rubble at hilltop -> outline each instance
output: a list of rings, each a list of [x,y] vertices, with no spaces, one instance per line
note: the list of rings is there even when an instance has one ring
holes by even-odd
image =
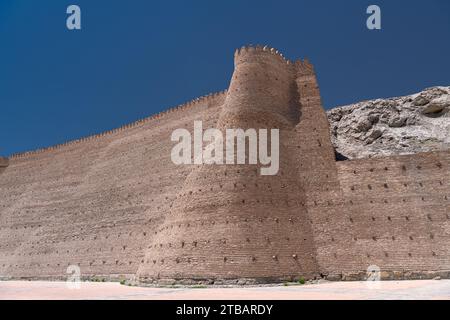
[[[331,138],[337,153],[349,159],[405,154],[446,149],[450,149],[450,87],[432,87],[418,93],[408,96],[385,99],[377,99],[331,109],[327,113],[330,124]]]

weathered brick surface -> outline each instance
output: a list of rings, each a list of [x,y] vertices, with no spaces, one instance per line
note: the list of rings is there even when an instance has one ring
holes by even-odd
[[[369,265],[378,265],[384,279],[448,277],[450,268],[450,151],[404,156],[336,162],[330,139],[328,122],[320,100],[320,95],[313,67],[306,61],[289,62],[273,49],[252,47],[239,49],[235,55],[235,68],[228,91],[209,95],[163,113],[106,133],[38,151],[12,156],[8,161],[0,158],[0,278],[64,278],[68,265],[80,265],[82,276],[137,276],[140,281],[167,283],[201,281],[221,283],[249,283],[324,276],[334,280],[351,280],[364,278]],[[260,176],[259,165],[175,165],[170,161],[171,134],[174,129],[185,128],[192,131],[194,120],[203,120],[203,128],[280,128],[280,170],[276,176]]]

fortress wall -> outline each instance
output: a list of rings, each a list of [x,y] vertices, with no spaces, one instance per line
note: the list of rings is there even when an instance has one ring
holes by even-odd
[[[9,163],[9,160],[6,158],[0,157],[0,174],[5,170]]]
[[[378,265],[385,279],[442,276],[450,279],[450,193],[450,151],[392,157],[336,162],[329,134],[329,124],[321,103],[319,88],[313,67],[308,61],[290,62],[274,49],[259,46],[242,48],[235,53],[235,68],[228,91],[201,97],[183,105],[111,131],[48,148],[11,156],[9,160],[0,158],[0,278],[65,278],[67,265],[79,265],[83,277],[104,276],[109,277],[136,276],[143,282],[207,281],[217,283],[248,283],[292,280],[301,277],[311,278],[321,275],[337,279],[352,280],[364,278],[369,265]],[[170,136],[174,129],[185,128],[192,133],[195,120],[203,120],[203,129],[250,128],[280,129],[280,171],[274,176],[260,175],[261,165],[174,165],[169,157],[173,146]]]
[[[342,210],[337,215],[329,217],[330,223],[339,225],[340,229],[328,233],[328,241],[336,244],[335,256],[330,255],[328,261],[324,262],[326,269],[356,272],[365,272],[370,265],[376,265],[382,269],[386,278],[393,277],[395,272],[397,277],[405,276],[410,278],[415,275],[410,272],[421,272],[420,276],[425,277],[427,273],[434,277],[437,271],[442,271],[445,277],[449,277],[450,265],[450,189],[450,152],[428,153],[372,159],[338,162],[339,176],[343,194]]]
[[[170,208],[182,181],[193,167],[187,166],[174,166],[170,159],[171,142],[170,137],[172,130],[183,126],[192,132],[194,119],[203,119],[207,125],[214,126],[224,98],[224,93],[197,100],[178,109],[109,133],[56,147],[14,156],[0,179],[0,277],[65,278],[67,266],[73,264],[80,265],[82,276],[101,275],[126,275],[135,274],[148,242]]]
[[[144,282],[207,280],[217,284],[223,281],[258,282],[281,281],[285,279],[294,279],[302,276],[311,277],[317,274],[317,265],[314,255],[312,231],[307,219],[304,195],[293,166],[295,155],[289,145],[294,138],[294,130],[298,115],[298,99],[294,105],[296,94],[292,85],[295,75],[293,66],[272,50],[259,47],[239,49],[235,57],[235,69],[219,120],[218,128],[280,128],[280,170],[276,176],[260,176],[259,165],[209,166],[199,166],[189,174],[166,221],[159,229],[138,272],[139,279]]]
[[[266,47],[244,47],[235,52],[235,68],[228,91],[226,106],[222,111],[219,127],[224,128],[275,128],[290,127],[298,121],[298,112],[293,105],[293,91],[294,67],[276,51]]]
[[[296,127],[296,140],[291,143],[293,148],[292,153],[296,155],[297,176],[304,190],[306,199],[305,205],[307,209],[307,222],[311,224],[314,241],[314,252],[318,265],[318,273],[326,273],[323,267],[330,254],[333,255],[336,249],[335,243],[329,241],[329,235],[341,226],[330,222],[329,218],[339,214],[339,197],[341,193],[340,189],[334,152],[329,133],[329,123],[321,102],[319,87],[313,67],[308,61],[296,61],[297,76],[296,81],[300,104],[300,120]]]
[[[9,163],[9,160],[7,158],[1,157],[0,158],[0,167],[7,167]]]

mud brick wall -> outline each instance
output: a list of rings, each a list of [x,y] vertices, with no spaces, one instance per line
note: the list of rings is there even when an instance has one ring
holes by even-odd
[[[193,131],[193,120],[203,120],[207,125],[214,126],[217,110],[223,102],[224,92],[196,100],[171,111],[104,134],[44,150],[13,156],[0,179],[0,277],[58,278],[65,277],[68,265],[80,265],[82,276],[100,275],[117,276],[135,274],[147,248],[147,244],[169,210],[181,184],[191,167],[173,165],[170,159],[170,135],[174,129],[182,127]]]
[[[7,158],[1,157],[0,158],[0,174],[5,170],[9,163],[9,160]]]
[[[437,276],[450,277],[450,151],[337,162],[330,138],[328,121],[321,102],[319,88],[313,66],[306,60],[291,62],[273,48],[257,46],[238,49],[234,56],[235,68],[228,90],[202,97],[162,113],[98,135],[39,150],[0,159],[0,278],[58,279],[67,277],[66,270],[69,265],[79,265],[83,277],[134,277],[143,282],[176,282],[241,283],[272,282],[319,277],[348,280],[364,279],[368,266],[377,265],[385,279],[417,278]],[[174,143],[169,139],[174,129],[185,128],[192,132],[195,120],[203,120],[203,129],[217,128],[224,133],[227,128],[280,129],[280,170],[274,177],[260,175],[261,165],[174,165],[169,157]]]
[[[335,223],[341,225],[341,231],[333,234],[335,241],[345,248],[327,262],[328,268],[336,270],[337,266],[344,270],[364,270],[371,265],[378,265],[382,271],[391,272],[385,276],[394,276],[392,272],[419,272],[436,274],[436,271],[450,271],[450,152],[436,152],[383,158],[338,162],[339,175],[343,196],[342,211]]]
[[[296,156],[288,142],[295,138],[295,126],[298,121],[300,105],[296,96],[296,68],[274,50],[250,47],[239,50],[235,56],[235,68],[226,99],[219,118],[218,127],[223,131],[227,128],[280,128],[280,170],[276,176],[261,176],[259,165],[211,166],[199,166],[189,174],[165,222],[161,227],[138,272],[139,280],[148,282],[171,279],[177,281],[185,279],[208,280],[220,283],[234,279],[251,279],[257,282],[277,281],[315,275],[318,268],[314,254],[312,230],[307,218],[304,193],[297,177],[297,172],[293,165]]]

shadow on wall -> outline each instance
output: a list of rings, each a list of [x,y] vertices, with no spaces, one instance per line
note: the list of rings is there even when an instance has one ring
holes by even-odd
[[[8,158],[0,157],[0,173],[2,173],[6,168],[9,164],[9,160]]]
[[[347,157],[335,150],[335,157],[336,161],[343,161],[350,160]]]

